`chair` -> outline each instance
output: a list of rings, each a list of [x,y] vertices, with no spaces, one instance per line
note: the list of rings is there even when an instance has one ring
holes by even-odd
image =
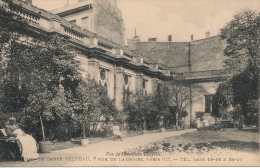
[[[0,129],[0,146],[2,149],[2,151],[0,151],[0,159],[4,157],[4,156],[8,158],[12,158],[14,162],[16,158],[17,157],[21,157],[22,151],[22,146],[19,140],[20,139],[9,137],[8,137],[5,131],[5,129]]]

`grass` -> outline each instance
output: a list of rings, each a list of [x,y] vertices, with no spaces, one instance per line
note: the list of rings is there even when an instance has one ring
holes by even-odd
[[[170,138],[165,139],[165,141],[169,141],[173,145],[183,144],[184,146],[188,145],[195,144],[199,146],[207,144],[207,143],[224,148],[230,148],[236,150],[242,151],[246,151],[256,153],[259,151],[259,133],[258,129],[254,128],[248,128],[240,130],[235,128],[229,128],[219,131],[211,131],[207,130],[199,131],[188,133]],[[52,147],[52,151],[65,149],[80,146],[80,139],[74,141],[58,142],[53,142]],[[105,137],[97,137],[89,138],[91,144],[98,143],[104,141],[113,140],[113,136],[112,135]],[[126,137],[130,137],[137,136],[143,133],[139,131],[122,131],[122,134]],[[160,130],[155,130],[151,131],[147,131],[146,134],[154,133],[158,133]],[[163,142],[153,142],[148,145],[152,145],[155,143],[159,144]],[[170,129],[165,131],[171,131]]]
[[[249,129],[241,130],[234,128],[230,128],[220,131],[207,131],[207,130],[188,133],[173,137],[167,138],[164,140],[174,145],[183,144],[183,146],[188,146],[193,144],[197,146],[203,146],[207,144],[207,143],[211,143],[213,145],[218,146],[222,148],[228,148],[239,151],[245,151],[255,153],[259,153],[259,133],[258,129]],[[155,143],[160,144],[163,142],[154,142],[149,144],[149,145],[153,145]]]

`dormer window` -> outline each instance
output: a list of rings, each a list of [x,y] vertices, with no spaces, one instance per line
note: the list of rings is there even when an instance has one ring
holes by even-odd
[[[86,28],[87,30],[88,28],[88,23],[89,17],[87,16],[88,17],[84,17],[80,20],[82,20],[82,27]]]
[[[76,20],[72,20],[68,22],[71,22],[69,23],[76,24]]]

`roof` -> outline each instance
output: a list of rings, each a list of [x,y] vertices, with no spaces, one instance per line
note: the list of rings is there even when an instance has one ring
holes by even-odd
[[[189,43],[187,42],[137,42],[136,45],[136,52],[144,56],[154,60],[161,64],[163,64],[169,67],[183,67],[188,66],[188,55]]]
[[[225,58],[224,54],[224,50],[226,46],[226,42],[222,40],[222,42],[219,37],[220,36],[214,36],[212,37],[211,37],[199,40],[193,41],[190,43],[191,65],[191,71],[196,71],[215,70],[224,69],[223,65],[223,61]]]
[[[215,36],[203,39],[189,42],[136,42],[136,52],[146,57],[165,65],[171,69],[176,72],[180,72],[180,73],[189,71],[189,62],[191,65],[191,72],[197,71],[201,71],[216,70],[224,69],[223,62],[225,57],[223,52],[226,46],[226,42],[220,40],[219,36]]]

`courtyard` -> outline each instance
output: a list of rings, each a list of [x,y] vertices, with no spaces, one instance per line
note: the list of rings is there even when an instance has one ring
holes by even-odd
[[[1,166],[131,166],[140,166],[144,165],[155,166],[193,166],[194,164],[204,166],[213,164],[222,166],[235,165],[255,165],[253,166],[259,165],[259,129],[252,127],[248,127],[240,131],[238,128],[229,128],[219,131],[211,131],[207,130],[199,131],[195,129],[191,129],[176,131],[168,130],[164,132],[155,132],[144,134],[138,134],[128,137],[126,133],[123,141],[108,139],[92,139],[87,147],[75,146],[59,150],[59,146],[65,146],[69,142],[60,142],[58,146],[56,143],[56,150],[50,153],[40,154],[39,160],[32,160],[24,163],[22,160],[1,162]],[[189,155],[186,151],[176,153],[172,153],[165,151],[152,152],[149,154],[145,154],[141,151],[152,147],[155,143],[159,148],[163,148],[162,144],[165,142],[175,145],[181,144],[185,147],[186,146],[194,145],[201,148],[209,143],[219,148],[219,151],[213,155],[209,153]],[[227,162],[217,162],[217,159],[227,159]]]

